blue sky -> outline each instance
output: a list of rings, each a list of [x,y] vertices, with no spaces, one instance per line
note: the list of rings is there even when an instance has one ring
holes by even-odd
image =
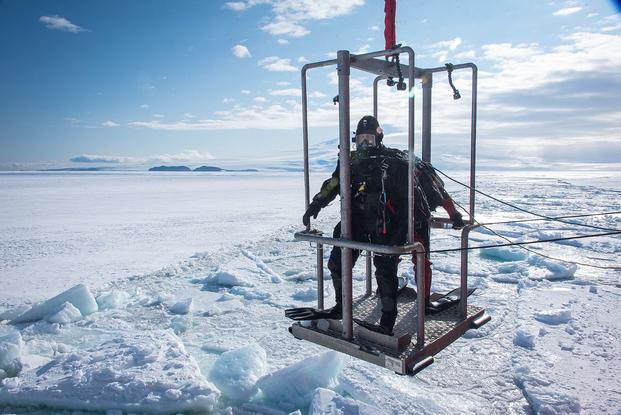
[[[231,159],[254,160],[301,149],[300,70],[303,63],[331,58],[339,48],[359,52],[383,49],[383,2],[376,0],[249,0],[233,2],[207,1],[51,1],[3,0],[0,6],[0,168],[7,169],[37,166],[126,165],[162,163],[195,165],[224,163]],[[397,5],[397,41],[413,47],[419,68],[471,61],[479,65],[479,160],[500,166],[526,166],[537,163],[619,162],[621,154],[621,17],[613,1],[460,1],[424,2],[400,0]],[[468,73],[454,74],[464,99],[454,102],[444,76],[434,79],[434,159],[440,162],[459,162],[467,155]],[[330,100],[337,92],[335,71],[326,69],[310,72],[311,142],[316,143],[337,136],[338,111]],[[403,93],[382,89],[380,119],[387,133],[388,144],[404,144],[406,105]],[[370,76],[356,75],[352,80],[352,123],[370,111]]]

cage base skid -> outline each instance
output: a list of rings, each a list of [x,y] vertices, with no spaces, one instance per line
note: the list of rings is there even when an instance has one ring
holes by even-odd
[[[355,326],[353,340],[347,340],[342,337],[340,322],[332,321],[328,324],[313,322],[307,326],[295,322],[289,330],[296,338],[312,342],[386,368],[399,374],[412,375],[426,367],[433,361],[431,358],[463,335],[469,329],[486,323],[489,319],[484,309],[469,304],[466,319],[461,319],[458,314],[458,307],[454,306],[435,315],[427,315],[425,325],[425,345],[420,351],[412,341],[404,345],[402,339],[408,337],[416,340],[416,298],[414,290],[408,287],[399,297],[399,314],[394,328],[395,336],[391,337],[369,332],[363,328]],[[373,323],[378,321],[381,314],[381,306],[376,296],[364,296],[355,300],[353,306],[353,316]],[[378,341],[382,337],[386,339]]]

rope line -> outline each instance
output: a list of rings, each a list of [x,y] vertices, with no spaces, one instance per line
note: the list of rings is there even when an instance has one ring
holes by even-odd
[[[580,223],[573,222],[555,218],[548,216],[529,211],[525,209],[499,199],[495,197],[476,189],[472,189],[476,192],[493,200],[510,207],[528,214],[536,216],[540,218],[572,225],[607,231],[619,231],[618,229],[602,227]],[[469,189],[471,189],[470,186],[455,179],[447,175],[447,174],[436,168],[434,169],[440,173],[448,179]]]
[[[621,211],[613,211],[609,212],[606,212],[590,214],[586,214],[572,215],[552,217],[554,220],[576,218],[597,216],[610,215],[621,214]],[[539,218],[537,219],[522,219],[509,221],[489,222],[484,224],[480,224],[481,226],[490,225],[513,224],[517,223],[532,222],[548,220],[544,218]],[[463,209],[468,213],[462,206],[459,206]]]
[[[517,245],[518,247],[529,252],[547,259],[577,265],[599,269],[610,270],[621,270],[621,267],[609,266],[603,266],[575,261],[571,261],[547,255],[533,250],[524,246]],[[481,224],[473,218],[473,221],[491,232],[495,235],[508,242],[511,244],[514,243],[510,239],[500,234],[486,225],[494,224],[492,223]],[[453,202],[468,214],[470,213],[462,206],[458,202]],[[546,220],[544,219],[534,219],[530,220],[524,220],[527,221],[531,221]],[[604,260],[605,259],[597,258],[600,260]],[[600,214],[593,214],[596,215],[602,215]],[[504,223],[503,221],[498,223]]]
[[[574,236],[572,237],[563,237],[540,240],[533,241],[517,242],[512,242],[508,244],[497,244],[483,245],[465,248],[453,248],[437,250],[431,250],[430,253],[455,252],[457,251],[470,250],[492,248],[496,247],[513,246],[525,245],[543,243],[554,242],[568,240],[580,239],[604,236],[614,235],[621,234],[621,230],[617,231],[594,234]],[[617,267],[616,269],[621,269],[621,267]]]

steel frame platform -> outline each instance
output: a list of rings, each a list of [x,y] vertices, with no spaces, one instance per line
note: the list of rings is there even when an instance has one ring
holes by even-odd
[[[416,291],[407,286],[398,297],[398,315],[394,330],[394,336],[388,336],[373,332],[359,326],[355,326],[353,338],[349,340],[342,338],[342,323],[338,320],[318,320],[305,324],[297,322],[292,325],[289,330],[296,338],[312,342],[386,368],[402,375],[413,375],[433,363],[433,356],[451,344],[471,328],[477,328],[489,321],[489,316],[485,315],[484,309],[468,304],[466,319],[460,317],[457,304],[436,314],[425,316],[425,343],[423,349],[417,349],[411,338],[416,338],[417,322],[417,310]],[[377,323],[381,315],[381,306],[376,295],[365,295],[355,299],[352,305],[354,317],[372,323]],[[441,294],[433,293],[431,299],[437,298]]]

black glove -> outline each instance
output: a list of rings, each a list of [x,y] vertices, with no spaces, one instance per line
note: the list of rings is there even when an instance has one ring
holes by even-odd
[[[450,215],[450,219],[451,219],[453,225],[453,229],[460,229],[464,227],[465,225],[464,220],[463,222],[462,215],[458,212],[453,213],[455,214]]]
[[[310,219],[311,215],[314,219],[316,219],[318,214],[321,209],[320,204],[316,201],[311,202],[311,203],[303,216],[302,221],[305,226],[309,226],[310,224]]]

